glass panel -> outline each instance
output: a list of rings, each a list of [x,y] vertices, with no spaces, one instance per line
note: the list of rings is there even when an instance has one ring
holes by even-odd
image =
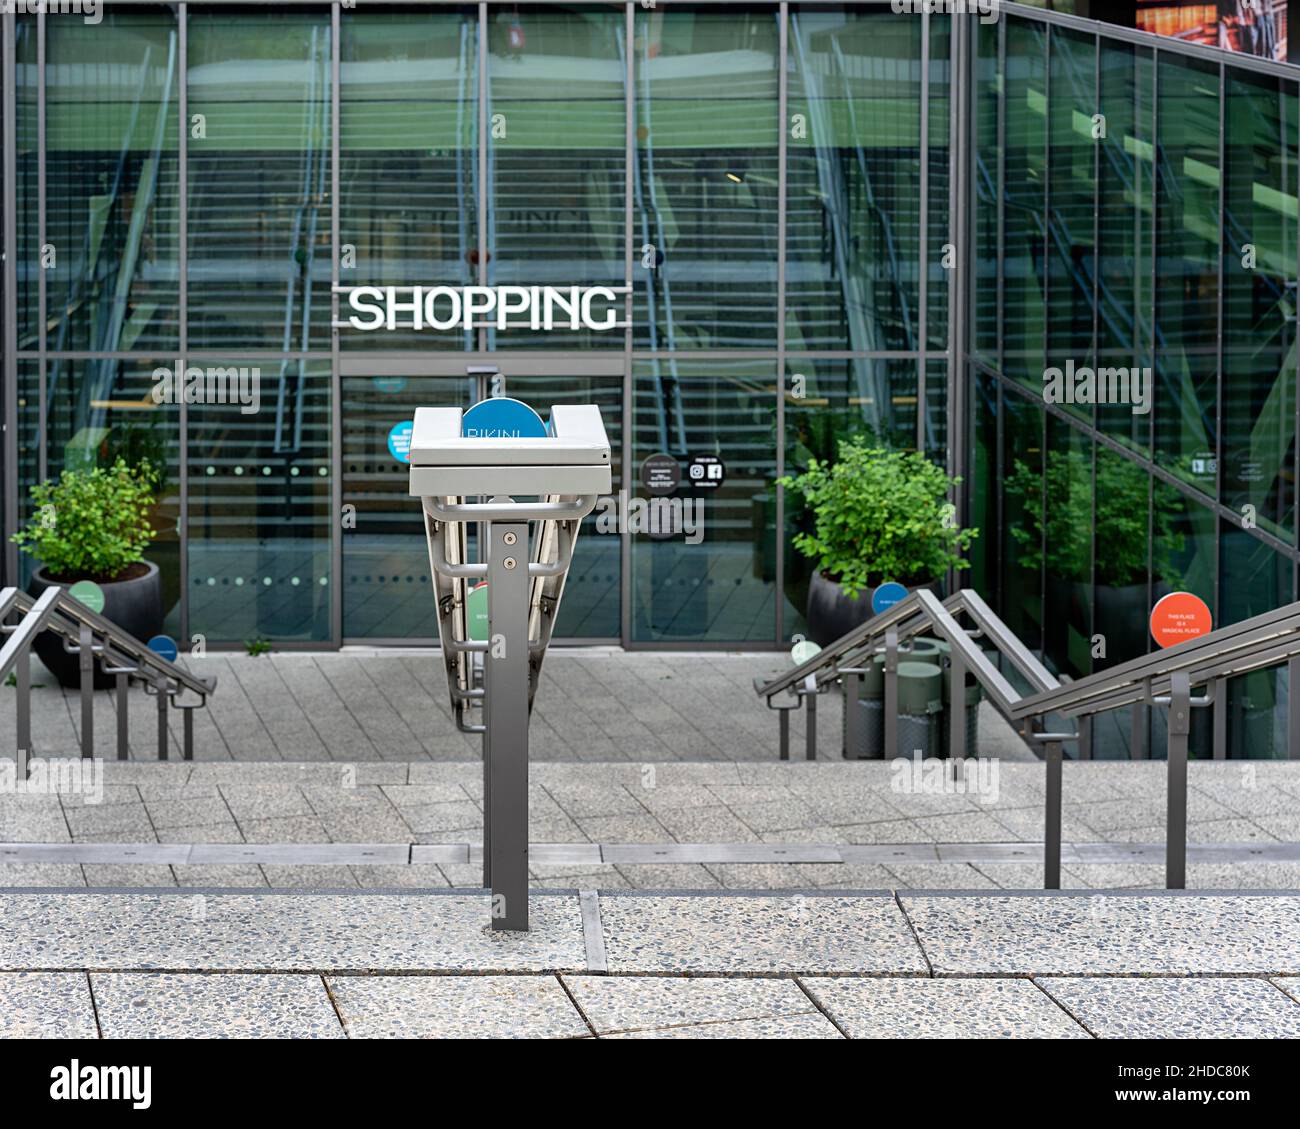
[[[973,101],[976,129],[972,230],[975,250],[974,261],[968,265],[973,272],[971,289],[973,349],[985,361],[995,364],[998,339],[998,281],[1001,256],[998,240],[999,211],[1001,188],[999,118],[1003,105],[1003,78],[998,57],[999,43],[999,23],[979,23],[976,41],[977,55],[974,72],[976,89]]]
[[[841,9],[829,11],[790,10],[790,35],[787,257],[787,346],[862,351],[915,349],[920,347],[918,262],[920,245],[920,68],[912,65],[921,55],[921,19],[880,9]]]
[[[477,280],[478,246],[477,181],[478,89],[478,11],[389,9],[364,9],[343,11],[341,22],[340,132],[340,282],[345,285],[465,285]],[[340,346],[344,349],[409,348],[462,350],[476,348],[475,331],[445,332],[399,328],[372,332],[340,331]],[[340,300],[341,319],[347,318],[347,302]]]
[[[775,8],[746,8],[739,5],[685,9],[676,5],[636,10],[636,113],[634,249],[635,341],[638,347],[657,349],[774,347],[776,338],[776,299],[778,162],[778,28]]]
[[[625,278],[625,23],[624,12],[560,5],[489,10],[488,27],[491,126],[489,132],[489,281],[495,285],[604,285],[622,288]],[[540,334],[521,329],[500,331],[488,326],[488,347],[624,348],[622,331],[556,330]]]
[[[1075,370],[1092,365],[1095,268],[1095,197],[1097,145],[1092,137],[1093,115],[1097,112],[1095,39],[1091,36],[1056,28],[1051,33],[1049,129],[1048,293],[1047,364],[1068,374],[1072,362]],[[1071,403],[1070,396],[1059,406],[1091,423],[1094,405]],[[1048,623],[1054,622],[1049,608]]]
[[[725,481],[716,489],[693,488],[688,470],[672,501],[682,500],[683,532],[659,540],[647,532],[633,535],[632,636],[635,641],[700,642],[772,641],[775,636],[775,586],[773,569],[764,566],[761,531],[775,476],[775,375],[768,363],[733,361],[659,363],[647,360],[634,365],[633,469],[653,454],[667,453],[685,464],[697,456],[715,456],[725,468]]]
[[[16,41],[15,54],[16,104],[15,108],[16,178],[14,186],[17,228],[16,295],[18,348],[34,350],[40,348],[39,315],[40,240],[38,202],[39,155],[38,148],[38,110],[37,17],[15,14]]]
[[[925,451],[931,459],[941,464],[946,464],[948,459],[948,399],[947,395],[948,365],[947,360],[930,360],[926,364],[924,443]]]
[[[1016,393],[1005,391],[1003,397],[1003,434],[1002,469],[1004,488],[1001,554],[1002,619],[1027,647],[1037,650],[1043,646],[1043,476],[1043,410]]]
[[[209,11],[197,6],[190,12],[188,55],[188,216],[189,340],[192,348],[221,347],[280,349],[327,348],[330,340],[330,23],[327,11],[269,9]]]
[[[152,394],[157,381],[154,369],[176,365],[173,358],[163,357],[156,360],[48,360],[47,365],[47,477],[57,478],[64,469],[113,465],[119,457],[135,468],[146,460],[158,473],[155,505],[149,520],[157,535],[145,555],[160,568],[166,628],[174,634],[179,631],[180,579],[180,543],[179,406],[155,401]]]
[[[936,14],[930,17],[929,118],[927,163],[928,177],[927,297],[928,343],[931,348],[944,349],[948,340],[948,287],[953,275],[952,270],[944,266],[944,246],[952,240],[949,228],[950,112],[950,18]]]
[[[1010,377],[1024,381],[1036,393],[1041,393],[1044,362],[1044,231],[1046,143],[1046,35],[1043,26],[1008,17],[1006,33],[1004,260],[1003,371]]]
[[[1240,622],[1293,601],[1292,561],[1230,522],[1220,522],[1221,607],[1215,627]],[[1288,756],[1286,731],[1287,717],[1287,674],[1285,665],[1229,680],[1227,750],[1233,758],[1284,759]]]
[[[1294,528],[1295,480],[1295,315],[1297,162],[1294,156],[1298,106],[1294,87],[1279,80],[1228,70],[1225,139],[1226,210],[1223,293],[1223,503],[1252,523],[1290,542]]]
[[[179,46],[175,17],[167,9],[126,10],[108,10],[99,24],[61,18],[47,19],[47,240],[57,251],[56,266],[47,272],[48,349],[116,351],[175,347],[178,339],[178,200],[177,117]]]
[[[1153,159],[1152,131],[1154,69],[1149,51],[1123,44],[1105,42],[1101,54],[1101,111],[1105,115],[1106,137],[1099,142],[1098,217],[1098,366],[1152,370],[1151,325]],[[1097,427],[1133,448],[1149,455],[1152,414],[1132,411],[1133,405],[1098,405]],[[1152,388],[1150,376],[1144,376],[1148,390]]]
[[[1215,495],[1218,300],[1219,294],[1219,84],[1217,68],[1194,60],[1161,55],[1159,64],[1157,245],[1155,430],[1157,460],[1206,494]]]
[[[1046,521],[1035,528],[1032,522],[1026,530],[1034,536],[1043,535],[1045,655],[1053,669],[1076,678],[1091,673],[1091,594],[1093,511],[1092,442],[1081,431],[1053,415],[1048,415],[1044,492]],[[1030,563],[1032,554],[1022,555],[1022,563]]]
[[[258,403],[214,403],[190,404],[188,414],[189,619],[191,632],[203,634],[209,642],[245,641],[260,637],[282,641],[322,641],[330,639],[331,455],[330,373],[326,363],[229,361],[256,392]],[[187,376],[199,365],[214,373],[204,362],[193,362]]]
[[[1099,445],[1096,449],[1096,502],[1093,544],[1095,551],[1095,631],[1105,649],[1095,662],[1095,669],[1113,666],[1148,653],[1148,601],[1150,476],[1144,467]],[[1166,509],[1156,513],[1157,533],[1168,538],[1170,512]]]
[[[18,492],[15,528],[23,525],[32,517],[33,509],[28,492],[30,486],[40,481],[39,461],[42,439],[40,405],[40,361],[20,359],[17,363],[18,384],[17,393],[18,421],[17,452]],[[37,566],[35,561],[24,552],[18,555],[19,569],[19,582],[25,586]]]
[[[998,558],[999,554],[997,513],[1001,486],[998,445],[998,384],[994,379],[972,367],[973,379],[971,383],[973,439],[970,449],[970,467],[965,486],[968,499],[968,522],[980,532],[967,554],[972,566],[964,581],[982,595],[996,611],[998,607]]]

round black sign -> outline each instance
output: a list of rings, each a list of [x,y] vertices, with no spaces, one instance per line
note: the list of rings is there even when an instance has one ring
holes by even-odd
[[[645,459],[641,467],[641,484],[649,496],[664,496],[674,493],[679,487],[681,480],[681,468],[677,459],[667,454],[656,454]]]

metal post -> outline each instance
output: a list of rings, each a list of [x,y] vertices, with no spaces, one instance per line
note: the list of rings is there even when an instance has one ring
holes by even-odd
[[[1078,729],[1078,756],[1080,760],[1091,760],[1093,755],[1093,719],[1091,715],[1079,717],[1077,725]]]
[[[117,757],[120,762],[128,759],[129,741],[128,709],[129,697],[129,678],[125,672],[118,672],[115,677],[116,686],[117,724]]]
[[[24,757],[24,771],[20,774],[24,780],[30,767],[31,745],[31,691],[30,646],[19,657],[15,671],[16,689],[16,746],[18,753]]]
[[[493,522],[488,527],[489,641],[484,670],[489,792],[487,800],[491,830],[484,849],[490,865],[492,904],[493,930],[528,930],[528,794],[529,658],[528,650],[529,558],[529,522]],[[509,498],[494,498],[492,504],[509,504]]]
[[[862,725],[860,704],[860,694],[862,679],[860,668],[853,668],[842,672],[844,720],[844,748],[841,753],[845,759],[855,757],[862,743],[861,732]]]
[[[966,673],[965,664],[959,653],[954,649],[951,655],[950,666],[949,743],[948,755],[955,765],[966,756],[966,712],[965,689]]]
[[[898,658],[898,632],[892,629],[886,632],[884,675],[884,746],[882,754],[885,760],[889,760],[899,755],[898,744],[898,685],[897,680]]]
[[[1189,675],[1184,671],[1170,673],[1171,687],[1168,719],[1166,889],[1184,889],[1186,876],[1187,808],[1187,766],[1191,708]]]
[[[1300,759],[1300,656],[1288,659],[1288,759]]]
[[[167,679],[161,673],[155,677],[154,684],[158,702],[157,709],[157,736],[158,760],[163,761],[168,759]]]
[[[1213,732],[1213,760],[1226,760],[1228,708],[1227,695],[1227,678],[1217,678],[1213,684],[1212,724]],[[1296,724],[1295,710],[1290,710],[1288,720],[1290,725]]]
[[[1130,760],[1146,759],[1147,727],[1146,706],[1141,703],[1134,703],[1131,708],[1130,725]]]
[[[779,758],[784,761],[789,761],[789,709],[779,709]]]
[[[806,719],[806,759],[810,761],[816,760],[817,754],[817,687],[815,675],[810,675],[805,679],[804,688]]]
[[[194,707],[182,707],[183,725],[183,739],[184,743],[183,756],[184,761],[193,761],[193,719]]]
[[[93,688],[94,666],[93,639],[91,629],[84,623],[79,625],[79,636],[78,659],[80,679],[81,753],[82,758],[92,758],[94,754],[93,711]]]
[[[1045,760],[1046,782],[1044,843],[1044,889],[1060,889],[1060,874],[1062,835],[1062,745],[1060,741],[1050,741],[1045,744]]]

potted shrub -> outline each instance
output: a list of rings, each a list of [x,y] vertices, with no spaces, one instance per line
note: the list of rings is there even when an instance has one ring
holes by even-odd
[[[103,615],[142,641],[162,631],[163,619],[159,568],[143,558],[154,532],[149,520],[157,477],[148,461],[132,468],[120,457],[109,467],[65,470],[59,479],[36,484],[29,490],[34,516],[12,540],[39,562],[28,589],[35,596],[54,584],[66,588],[81,580],[93,581],[104,591]],[[36,654],[65,687],[79,684],[78,656],[65,652],[60,637],[45,631],[35,641]],[[96,662],[95,685],[102,688],[112,682]]]
[[[814,563],[807,604],[808,633],[814,641],[824,646],[872,616],[871,599],[876,586],[895,581],[912,590],[937,584],[949,569],[969,566],[962,556],[978,533],[957,528],[950,515],[948,490],[960,481],[918,452],[892,450],[859,436],[840,442],[836,462],[811,459],[805,473],[783,478],[780,484],[802,497],[812,517],[813,529],[795,536],[795,547]]]

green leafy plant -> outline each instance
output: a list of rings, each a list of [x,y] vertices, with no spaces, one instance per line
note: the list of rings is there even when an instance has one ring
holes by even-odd
[[[1053,579],[1080,582],[1088,581],[1093,554],[1092,540],[1096,536],[1095,575],[1098,586],[1123,587],[1146,582],[1148,547],[1148,475],[1139,465],[1123,457],[1099,457],[1096,464],[1095,511],[1093,507],[1092,458],[1080,449],[1049,450],[1042,472],[1017,458],[1005,482],[1006,495],[1019,500],[1024,509],[1024,518],[1007,525],[1017,545],[1020,567],[1035,573],[1044,567]],[[1174,514],[1158,505],[1153,515],[1156,575],[1174,586],[1182,582],[1170,558],[1183,548],[1183,535],[1174,528]],[[1046,526],[1042,517],[1046,497]]]
[[[155,533],[147,516],[154,499],[155,474],[147,461],[133,468],[120,458],[110,467],[64,471],[58,479],[35,484],[29,490],[34,514],[26,526],[11,539],[43,565],[49,578],[59,584],[87,578],[97,582],[112,582],[141,561]]]
[[[947,495],[950,488],[960,482],[922,454],[880,447],[862,436],[841,440],[835,462],[813,459],[804,473],[782,478],[779,483],[803,498],[813,517],[814,531],[797,534],[793,541],[800,552],[814,560],[824,575],[837,581],[849,596],[891,579],[909,587],[934,581],[950,568],[969,567],[961,555],[971,545],[979,531],[956,527]]]
[[[249,640],[246,640],[244,644],[247,654],[251,657],[259,657],[270,652],[272,648],[271,643],[263,637],[259,636]]]

